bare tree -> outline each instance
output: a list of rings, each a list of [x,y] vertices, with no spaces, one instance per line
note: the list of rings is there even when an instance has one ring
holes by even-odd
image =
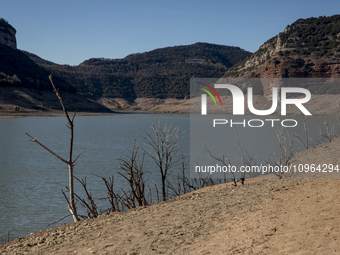
[[[237,132],[235,126],[233,126],[233,127],[237,141],[241,157],[243,165],[245,165],[245,160],[241,146],[239,140]],[[242,184],[243,185],[244,185],[245,177],[245,173],[240,172],[240,180]]]
[[[227,181],[225,173],[224,174],[224,178],[218,178],[214,180],[213,178],[205,176],[202,176],[200,172],[199,174],[200,178],[191,178],[187,177],[185,172],[188,162],[188,155],[186,156],[185,157],[182,153],[181,158],[181,165],[180,169],[177,173],[177,184],[176,182],[174,183],[167,181],[167,185],[170,190],[172,193],[172,197],[177,197],[192,191],[200,189],[207,186],[210,186],[218,184],[226,183]]]
[[[143,171],[144,163],[144,153],[141,158],[141,162],[138,162],[138,157],[139,145],[135,140],[130,156],[126,158],[120,158],[121,163],[120,167],[122,171],[117,173],[128,181],[130,188],[130,195],[125,198],[129,198],[130,202],[129,204],[134,208],[138,206],[144,206],[148,205],[145,194],[145,190],[144,169]]]
[[[305,149],[308,149],[310,144],[309,145],[309,140],[313,140],[312,139],[308,137],[308,136],[305,120],[303,120],[304,131],[297,131],[302,134],[303,137],[301,138],[296,132],[294,135],[295,139],[303,145]]]
[[[229,167],[231,164],[230,159],[223,155],[221,155],[223,156],[219,158],[219,157],[214,156],[208,148],[203,139],[201,134],[200,132],[200,136],[204,146],[209,155],[214,159],[220,162],[225,166],[226,166],[227,168],[229,163]],[[237,184],[234,172],[231,171],[233,184],[236,188]],[[228,162],[228,164],[226,163]],[[226,161],[227,159],[227,162]]]
[[[57,96],[63,109],[63,110],[68,122],[68,125],[67,125],[70,130],[70,138],[69,155],[68,160],[65,159],[61,157],[51,150],[39,142],[38,140],[27,133],[25,134],[31,138],[29,140],[38,144],[56,157],[63,162],[68,165],[69,171],[69,201],[67,198],[64,192],[62,191],[68,203],[68,208],[71,213],[75,222],[80,220],[79,219],[75,205],[74,192],[74,187],[73,180],[74,182],[73,168],[76,162],[80,155],[74,160],[73,159],[73,149],[74,127],[74,119],[77,111],[76,111],[71,119],[67,111],[63,101],[60,95],[59,90],[55,86],[52,79],[52,75],[50,75],[49,78],[53,87],[53,91]]]
[[[146,132],[146,136],[142,137],[145,139],[145,144],[149,149],[144,150],[146,154],[150,156],[154,161],[158,167],[161,176],[162,192],[162,197],[164,202],[167,198],[166,189],[166,180],[169,174],[171,169],[181,160],[181,157],[177,155],[180,150],[182,143],[183,136],[184,132],[178,127],[172,128],[165,123],[161,129],[160,122],[159,120],[157,125],[153,122],[151,127],[153,131],[153,134]]]
[[[111,206],[111,208],[109,208],[105,211],[108,213],[118,211],[123,211],[122,205],[120,202],[119,197],[114,191],[113,187],[114,181],[114,177],[112,176],[107,179],[104,177],[102,177],[92,173],[94,175],[102,179],[104,182],[107,189],[107,193],[106,196]]]
[[[81,180],[74,176],[75,179],[82,185],[84,190],[87,197],[86,200],[82,198],[75,193],[74,194],[77,198],[77,199],[80,203],[85,209],[87,214],[87,217],[86,216],[82,216],[78,214],[78,217],[86,218],[93,218],[98,217],[99,214],[97,210],[97,207],[93,199],[91,192],[88,190],[86,180],[86,176],[85,178]]]
[[[177,182],[175,185],[172,183],[168,181],[167,180],[167,185],[174,195],[174,197],[177,197],[190,191],[190,181],[188,177],[186,176],[185,171],[186,167],[188,163],[188,157],[183,155],[183,151],[181,154],[181,158],[180,171],[177,172]]]

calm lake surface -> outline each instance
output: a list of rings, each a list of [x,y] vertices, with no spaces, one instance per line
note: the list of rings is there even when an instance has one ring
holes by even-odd
[[[10,232],[16,236],[23,236],[46,228],[46,226],[68,214],[67,204],[61,192],[68,184],[68,166],[35,143],[29,141],[26,132],[64,158],[68,159],[69,139],[69,130],[66,126],[66,117],[27,117],[25,118],[8,118],[0,119],[0,236]],[[86,177],[89,188],[100,209],[106,209],[109,205],[105,197],[106,190],[103,181],[90,173],[105,177],[114,175],[116,191],[127,184],[117,173],[119,169],[120,162],[118,159],[129,155],[128,150],[132,149],[135,138],[143,146],[144,141],[142,137],[147,132],[152,133],[151,127],[152,122],[166,123],[174,127],[178,126],[185,131],[182,149],[185,154],[189,153],[190,114],[122,114],[124,115],[100,116],[78,116],[75,120],[74,157],[82,153],[75,168],[75,176],[82,178]],[[247,144],[247,151],[251,153],[255,150],[260,148],[262,158],[274,152],[280,152],[275,133],[269,135],[268,130],[263,128],[257,137],[262,139],[262,144],[253,136],[247,138],[247,132],[239,132],[242,145]],[[146,175],[149,187],[154,187],[159,182],[159,174],[152,160],[146,159],[145,166]],[[324,118],[314,118],[306,123],[311,137],[315,135]],[[69,217],[51,227],[71,222],[73,218]],[[233,157],[239,157],[238,152],[233,148],[230,152]],[[81,188],[78,184],[75,188],[77,193]],[[301,130],[304,126],[300,125],[297,129]],[[275,142],[268,143],[269,139]]]

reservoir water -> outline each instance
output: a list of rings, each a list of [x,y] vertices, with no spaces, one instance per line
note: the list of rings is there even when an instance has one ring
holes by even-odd
[[[0,118],[0,236],[10,231],[12,235],[21,236],[44,229],[49,224],[69,214],[66,201],[61,192],[68,184],[68,166],[35,143],[29,141],[26,132],[62,157],[67,159],[69,144],[69,130],[66,126],[66,117],[26,117],[24,118]],[[135,138],[143,146],[144,141],[142,137],[148,132],[152,135],[151,123],[160,121],[161,125],[165,123],[174,127],[178,126],[184,130],[184,138],[182,148],[184,154],[189,154],[190,114],[122,114],[124,115],[100,116],[79,116],[75,117],[74,157],[82,153],[75,168],[75,176],[82,178],[86,177],[88,185],[94,198],[98,203],[100,209],[106,209],[109,205],[105,197],[106,190],[103,181],[93,174],[105,177],[114,176],[115,189],[118,190],[127,183],[118,174],[120,163],[119,158],[129,155],[128,150],[132,149]],[[239,130],[239,137],[241,144],[250,153],[256,152],[258,157],[264,158],[274,152],[280,152],[275,133],[272,128],[260,128],[256,136],[250,132]],[[160,177],[154,162],[146,158],[145,169],[149,187],[153,187],[159,183]],[[325,118],[312,118],[306,123],[311,137],[317,136],[318,130]],[[228,146],[225,151],[232,159],[240,156],[234,146]],[[73,218],[69,217],[51,227],[71,222]],[[82,188],[78,183],[75,188],[76,192]],[[300,124],[295,130],[302,130],[304,126]],[[302,146],[296,143],[296,150],[302,149]],[[230,136],[234,136],[234,131],[230,128]],[[177,170],[173,168],[173,176]]]

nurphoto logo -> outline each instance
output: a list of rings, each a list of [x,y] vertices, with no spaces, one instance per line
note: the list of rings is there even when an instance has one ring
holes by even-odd
[[[286,115],[286,108],[288,104],[295,105],[305,115],[313,115],[302,105],[311,99],[311,94],[309,90],[302,88],[286,87],[281,89],[281,115]],[[235,85],[227,84],[214,84],[215,88],[227,89],[231,92],[233,101],[233,115],[244,115],[244,95],[241,89]],[[248,108],[252,114],[263,116],[269,115],[275,112],[277,108],[278,101],[278,97],[277,93],[278,89],[277,87],[272,87],[272,100],[273,100],[271,108],[267,110],[258,110],[254,108],[253,101],[253,88],[248,86],[247,91],[247,98]],[[201,114],[206,116],[207,112],[207,99],[206,94],[202,94],[201,97],[202,109]],[[290,93],[300,93],[306,96],[303,98],[289,99],[286,95]],[[222,102],[220,97],[214,88],[207,84],[201,83],[202,84],[213,91],[218,98],[222,107]],[[203,88],[199,88],[211,96],[216,106],[216,101],[212,94],[207,90]]]
[[[311,94],[309,90],[303,88],[289,87],[281,88],[281,115],[286,115],[286,108],[288,104],[294,105],[305,115],[313,115],[302,105],[311,99]],[[244,95],[241,89],[235,85],[227,84],[215,84],[214,87],[218,89],[227,89],[231,92],[233,103],[233,115],[244,115],[245,110],[244,109],[245,102]],[[278,103],[278,87],[272,87],[272,105],[270,109],[266,110],[259,110],[254,108],[253,101],[253,88],[248,86],[247,91],[247,98],[248,108],[250,112],[256,115],[263,116],[272,114],[276,111]],[[207,115],[207,94],[201,94],[201,115]],[[248,121],[248,127],[262,127],[264,124],[264,120],[256,119],[252,119]],[[289,119],[281,121],[281,125],[285,127],[294,127],[297,125],[297,121],[293,119]],[[232,120],[228,121],[227,119],[214,119],[213,123],[213,127],[220,124],[224,125],[230,122],[231,127],[233,124]],[[298,98],[292,99],[286,97],[288,93],[300,93],[306,96],[303,98]],[[207,84],[201,83],[203,85],[212,90],[219,100],[222,107],[222,102],[220,96],[214,88]],[[200,89],[208,94],[212,99],[217,106],[216,101],[212,94],[206,89],[200,87]],[[274,123],[278,119],[266,119],[265,121],[269,121],[272,123],[272,127],[274,127]],[[294,125],[285,125],[284,123],[288,121],[294,122]],[[239,124],[246,125],[245,120]],[[255,122],[259,123],[259,125],[250,124]]]

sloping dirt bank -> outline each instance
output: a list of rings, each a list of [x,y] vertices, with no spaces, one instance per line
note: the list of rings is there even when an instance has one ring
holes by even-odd
[[[205,188],[182,196],[177,199],[141,208],[124,213],[115,213],[76,223],[67,224],[53,229],[41,231],[19,239],[0,247],[0,254],[340,254],[340,181],[336,178],[320,178],[316,179],[290,178],[279,179],[274,177],[268,178],[246,180],[245,185],[233,186],[229,183]],[[327,163],[330,158],[333,164],[340,164],[338,156],[340,152],[340,138],[336,138],[328,145],[327,150],[321,145],[298,154],[291,162],[299,163],[308,158],[308,164],[322,164]]]
[[[62,114],[62,109],[59,100],[53,91],[39,91],[25,88],[7,87],[0,87],[0,116],[28,116],[32,115],[37,116],[55,115]],[[61,95],[66,106],[69,111],[87,112],[88,114],[108,112],[112,112],[104,106],[93,101],[74,94],[72,94],[61,92]],[[14,110],[17,106],[18,110]]]

